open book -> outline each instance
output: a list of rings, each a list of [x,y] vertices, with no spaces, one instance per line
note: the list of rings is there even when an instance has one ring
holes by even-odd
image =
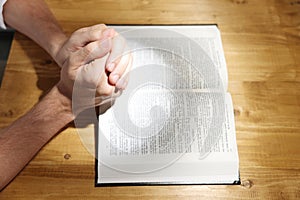
[[[230,94],[226,92],[228,83],[227,71],[219,29],[214,25],[199,25],[187,26],[112,26],[127,39],[133,59],[133,65],[128,85],[124,92],[111,107],[99,114],[99,121],[97,143],[96,186],[117,185],[180,184],[239,184],[239,163],[236,140],[232,100]]]

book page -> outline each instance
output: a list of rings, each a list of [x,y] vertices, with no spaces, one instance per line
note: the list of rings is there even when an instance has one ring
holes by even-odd
[[[228,85],[228,79],[226,63],[219,29],[214,25],[209,25],[205,26],[128,26],[112,26],[125,37],[131,50],[135,49],[140,52],[133,51],[133,67],[144,65],[145,63],[162,64],[170,64],[179,66],[186,65],[188,68],[183,68],[177,67],[176,69],[187,77],[189,77],[190,83],[189,87],[195,89],[203,89],[207,85],[203,81],[203,75],[213,75],[215,72],[211,70],[217,70],[220,77],[221,83],[216,82],[218,78],[212,81],[216,83],[217,87],[222,84],[226,92]],[[201,65],[208,66],[213,64],[213,67],[200,68]],[[176,54],[182,59],[176,58],[176,64],[174,61]],[[208,61],[213,63],[201,63],[201,61]],[[206,54],[211,59],[209,60],[205,59]],[[146,46],[152,46],[152,48],[142,48]],[[199,73],[195,73],[195,69],[198,70]],[[204,70],[210,70],[206,74]],[[142,31],[149,29],[152,31]],[[186,61],[192,61],[187,64]],[[161,33],[156,33],[160,31],[161,29]],[[196,43],[199,46],[195,46]]]
[[[223,124],[222,133],[218,142],[207,157],[201,159],[199,152],[201,145],[201,137],[204,133],[198,130],[191,145],[184,142],[179,142],[174,148],[164,152],[154,152],[144,151],[138,153],[129,149],[133,148],[126,137],[122,138],[120,135],[116,136],[115,130],[111,130],[110,141],[107,140],[107,136],[101,134],[99,138],[99,153],[109,157],[111,163],[99,163],[98,170],[98,183],[105,183],[140,182],[163,182],[198,183],[224,183],[225,179],[229,183],[233,183],[233,181],[238,180],[238,161],[237,148],[235,134],[235,129],[232,103],[230,94],[226,94],[226,119]],[[130,173],[118,170],[115,168],[124,169],[124,165],[127,165],[126,168],[132,168],[132,171],[138,170],[142,168],[146,169],[155,168],[159,165],[159,162],[179,152],[182,153],[183,148],[187,150],[173,162],[168,163],[156,171],[141,173]],[[135,160],[136,157],[141,157],[143,153],[148,155],[142,163],[141,160]],[[160,145],[166,141],[160,140],[154,140]],[[119,144],[121,148],[116,148],[115,144]],[[188,148],[182,147],[182,145],[188,145]],[[124,152],[124,149],[129,150]],[[185,130],[178,130],[182,132]],[[146,144],[151,145],[151,143]]]

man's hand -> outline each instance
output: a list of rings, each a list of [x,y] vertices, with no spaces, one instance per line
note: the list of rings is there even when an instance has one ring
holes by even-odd
[[[100,105],[104,100],[112,98],[119,95],[120,89],[124,89],[126,82],[124,77],[121,81],[120,79],[131,64],[131,54],[123,55],[126,45],[124,38],[123,38],[113,30],[102,24],[80,29],[74,32],[70,38],[63,46],[57,55],[56,60],[62,67],[60,81],[57,86],[60,91],[70,99],[72,98],[73,106],[75,105],[75,115],[82,111],[82,110],[96,105]]]
[[[106,25],[102,24],[101,24],[93,26],[82,28],[74,32],[71,37],[64,42],[60,48],[53,57],[59,66],[62,67],[65,62],[69,57],[70,55],[78,50],[79,50],[87,45],[87,43],[98,41],[102,39],[108,35],[103,34],[102,32],[106,29],[107,29]]]

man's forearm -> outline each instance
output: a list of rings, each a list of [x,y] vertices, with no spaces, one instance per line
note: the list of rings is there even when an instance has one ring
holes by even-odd
[[[43,0],[9,0],[5,3],[3,12],[4,18],[6,24],[29,37],[42,47],[54,58],[62,44],[66,41],[66,37],[58,23],[46,4]]]
[[[68,98],[61,94],[57,87],[55,87],[44,97],[45,98],[26,114],[0,133],[0,191],[14,178],[45,144],[60,130],[74,118],[71,109],[71,102]]]

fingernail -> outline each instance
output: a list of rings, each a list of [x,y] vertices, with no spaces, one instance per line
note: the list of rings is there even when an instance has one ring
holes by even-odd
[[[120,78],[116,84],[116,87],[123,90],[125,89],[128,83],[126,79],[122,78],[121,80]]]
[[[122,85],[124,84],[124,79],[119,79],[117,83],[116,82],[116,87],[120,89],[122,89]]]
[[[113,83],[114,84],[118,81],[119,77],[119,75],[115,74],[114,76],[113,74],[111,80]]]
[[[107,70],[110,72],[112,72],[115,66],[115,64],[113,63],[109,63],[107,67]]]
[[[112,33],[113,30],[109,28],[105,30],[104,29],[103,36],[108,37],[109,37],[113,34]]]

